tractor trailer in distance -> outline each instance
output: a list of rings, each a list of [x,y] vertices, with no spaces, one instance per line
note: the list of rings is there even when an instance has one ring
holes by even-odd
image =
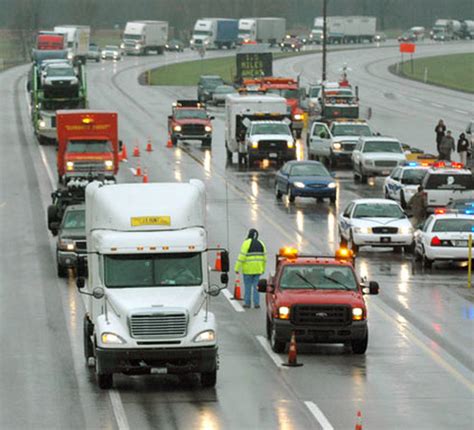
[[[224,48],[231,49],[235,47],[238,41],[238,20],[234,19],[212,18],[204,18],[196,21],[190,43],[191,49],[220,49]]]
[[[113,387],[113,374],[122,373],[130,375],[199,373],[203,387],[215,386],[218,366],[216,321],[209,309],[210,296],[216,296],[222,288],[211,284],[211,273],[221,272],[221,282],[227,285],[229,260],[227,252],[221,248],[209,249],[207,240],[205,187],[201,181],[192,179],[187,183],[120,184],[104,185],[94,180],[86,189],[86,227],[88,258],[87,263],[88,279],[86,287],[84,278],[85,266],[79,264],[77,285],[82,293],[88,295],[84,320],[84,344],[86,361],[90,363],[94,357],[98,385],[104,389]],[[219,251],[220,259],[213,272],[209,268],[209,253]]]
[[[81,63],[86,65],[90,39],[90,27],[83,25],[62,25],[54,27],[54,33],[64,34],[66,39],[66,48],[68,52],[68,59],[72,61],[75,64]]]
[[[163,54],[168,40],[168,22],[162,21],[157,21],[145,20],[143,21],[131,21],[126,23],[121,45],[121,49],[128,55],[148,55],[149,51],[154,51],[159,54]]]
[[[285,18],[279,18],[266,17],[262,18],[244,18],[239,20],[239,44],[252,42],[261,43],[268,43],[271,45],[276,45],[282,41],[286,34],[286,22]]]
[[[373,42],[376,30],[376,18],[367,16],[329,16],[326,23],[327,27],[327,41],[329,44],[346,43],[360,43],[366,41]],[[316,17],[314,21],[314,25],[309,37],[311,42],[318,44],[322,43],[323,37],[323,17]]]

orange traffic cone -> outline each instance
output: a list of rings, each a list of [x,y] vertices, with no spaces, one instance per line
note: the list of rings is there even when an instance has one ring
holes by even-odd
[[[146,168],[145,167],[143,177],[143,181],[141,182],[146,183],[150,182],[148,180],[148,173]]]
[[[138,144],[136,144],[133,150],[133,155],[134,157],[138,157],[140,156],[140,152]]]
[[[169,134],[167,143],[166,147],[168,148],[172,148],[173,146],[172,140],[171,139],[171,135]]]
[[[121,153],[120,154],[120,161],[125,161],[129,158],[128,157],[126,146],[127,145],[123,144]]]
[[[214,270],[218,272],[220,272],[222,271],[222,267],[221,252],[217,252],[217,256],[216,257]]]
[[[135,172],[135,176],[140,177],[142,176],[142,171],[140,163],[140,160],[138,160],[138,164]]]
[[[233,295],[234,300],[242,300],[240,283],[240,279],[238,277],[235,281],[234,288],[234,297]]]
[[[292,334],[289,348],[288,353],[288,362],[283,364],[284,366],[293,367],[298,367],[303,366],[303,364],[297,362],[297,351],[295,333],[293,330]]]
[[[355,426],[355,430],[363,430],[362,423],[361,411],[359,410],[357,413],[357,421]]]
[[[152,152],[153,151],[152,146],[151,139],[152,138],[148,137],[146,148],[147,153],[148,152]]]

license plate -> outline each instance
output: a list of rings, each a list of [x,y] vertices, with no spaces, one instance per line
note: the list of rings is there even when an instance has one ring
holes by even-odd
[[[167,368],[151,368],[150,373],[153,374],[167,374],[168,372]]]
[[[278,154],[276,153],[269,153],[269,158],[278,158]]]
[[[382,175],[389,175],[390,173],[390,171],[384,170],[383,172],[382,170]]]
[[[456,240],[458,241],[454,241],[454,246],[459,247],[467,247],[468,245],[468,241],[466,240]]]
[[[381,243],[389,243],[391,242],[391,238],[389,237],[381,237],[380,239]]]

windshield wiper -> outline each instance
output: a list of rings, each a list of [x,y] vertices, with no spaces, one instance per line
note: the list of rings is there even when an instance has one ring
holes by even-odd
[[[296,277],[297,276],[309,285],[314,289],[318,289],[317,286],[310,282],[309,280],[299,273],[296,273]]]
[[[350,287],[343,283],[331,277],[325,275],[324,278],[329,280],[344,287],[344,289],[350,291],[351,289]]]

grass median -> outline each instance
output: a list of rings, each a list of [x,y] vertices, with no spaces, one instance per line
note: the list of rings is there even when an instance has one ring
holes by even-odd
[[[454,54],[416,59],[412,62],[406,61],[398,65],[392,65],[390,68],[391,72],[407,78],[439,86],[470,93],[474,93],[474,53],[467,53],[463,54]]]

